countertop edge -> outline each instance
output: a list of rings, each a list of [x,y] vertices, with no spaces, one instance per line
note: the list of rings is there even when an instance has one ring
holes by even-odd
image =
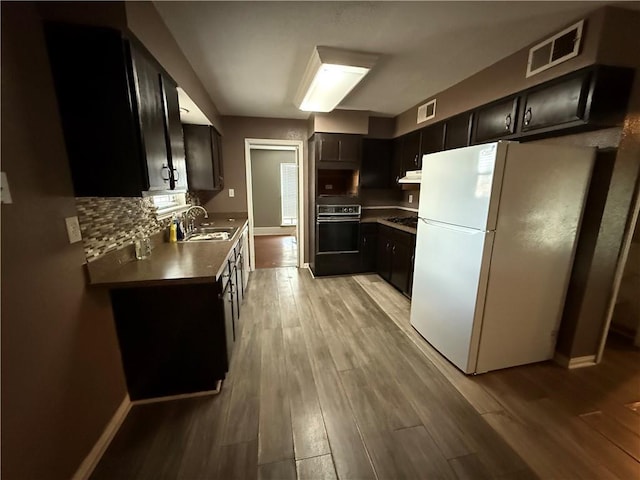
[[[88,286],[92,287],[113,289],[124,288],[135,288],[209,283],[215,283],[219,280],[226,265],[243,235],[248,230],[248,219],[238,219],[240,225],[232,238],[225,242],[227,245],[227,250],[224,255],[220,254],[218,258],[223,258],[215,272],[212,267],[207,274],[199,275],[187,275],[183,277],[155,278],[142,278],[138,279],[130,278],[126,278],[122,280],[114,280],[117,276],[117,271],[121,268],[127,268],[126,265],[132,264],[136,264],[136,260],[116,265],[109,269],[100,273],[92,272],[90,263],[85,264],[85,269],[87,274]],[[210,243],[218,248],[222,247],[221,242],[197,242],[202,244]],[[166,242],[161,243],[163,249],[168,248]],[[151,260],[155,260],[152,252]],[[180,242],[187,245],[190,242]],[[144,262],[148,260],[141,260],[138,262]]]

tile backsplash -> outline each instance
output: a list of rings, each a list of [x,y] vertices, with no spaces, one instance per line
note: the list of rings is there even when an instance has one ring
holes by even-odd
[[[114,197],[110,198],[96,197],[77,197],[76,202],[86,258],[90,262],[111,251],[119,249],[133,242],[134,236],[138,233],[143,233],[150,236],[162,230],[168,226],[170,219],[158,221],[155,214],[155,208],[150,198]]]

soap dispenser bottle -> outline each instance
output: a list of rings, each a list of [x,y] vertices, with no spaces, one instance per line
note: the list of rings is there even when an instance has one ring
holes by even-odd
[[[175,215],[173,215],[171,223],[169,229],[169,242],[172,243],[176,243],[177,241],[177,219]]]

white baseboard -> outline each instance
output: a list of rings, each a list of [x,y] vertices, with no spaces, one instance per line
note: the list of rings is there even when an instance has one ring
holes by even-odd
[[[296,231],[296,226],[290,227],[253,227],[253,236],[270,235],[295,235]]]
[[[131,401],[132,405],[141,405],[162,402],[184,399],[191,398],[220,394],[222,384],[222,380],[218,380],[215,390],[202,391],[198,392],[159,397],[141,400],[137,400]]]
[[[72,480],[85,480],[89,478],[95,468],[126,417],[132,405],[128,394],[127,394],[107,425],[92,449],[82,462],[72,478]]]
[[[556,352],[553,359],[557,363],[566,368],[571,369],[581,368],[586,367],[593,366],[597,364],[596,359],[596,355],[590,355],[578,357],[569,358],[563,355]]]

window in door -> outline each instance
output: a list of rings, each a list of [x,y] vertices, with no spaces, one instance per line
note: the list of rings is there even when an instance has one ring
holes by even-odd
[[[298,172],[296,163],[280,163],[281,195],[281,225],[286,226],[297,225],[297,178]]]

